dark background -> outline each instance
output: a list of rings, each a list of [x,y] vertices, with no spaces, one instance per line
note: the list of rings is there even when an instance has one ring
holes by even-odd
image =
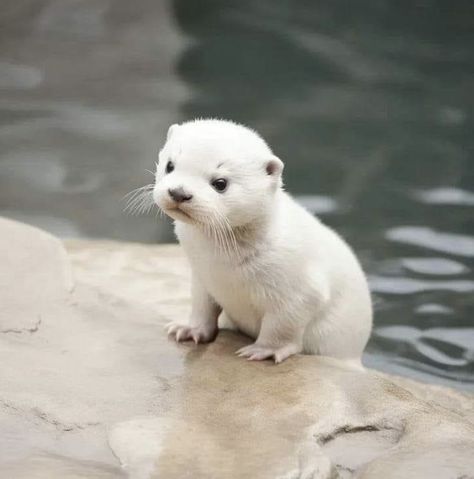
[[[474,328],[473,313],[474,201],[473,132],[474,6],[473,1],[325,0],[314,1],[276,0],[204,1],[110,0],[3,0],[0,7],[0,214],[31,223],[64,237],[99,237],[148,242],[174,241],[171,224],[154,216],[134,217],[122,213],[126,192],[154,180],[145,170],[151,169],[170,123],[198,117],[214,116],[242,122],[260,131],[286,164],[285,179],[287,189],[316,214],[342,234],[354,246],[370,278],[377,311],[374,332],[365,363],[383,369],[474,390]]]

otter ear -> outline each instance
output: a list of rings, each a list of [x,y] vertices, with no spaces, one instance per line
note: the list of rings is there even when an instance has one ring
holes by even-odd
[[[167,140],[166,138],[167,142],[177,130],[179,127],[179,125],[178,124],[174,124],[170,126],[167,133]]]
[[[278,157],[272,155],[271,159],[267,160],[266,165],[266,171],[269,176],[280,177],[284,168],[284,164],[283,163]]]

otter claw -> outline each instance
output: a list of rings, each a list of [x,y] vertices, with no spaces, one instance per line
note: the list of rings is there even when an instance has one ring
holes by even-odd
[[[191,340],[196,344],[202,343],[206,343],[212,341],[215,337],[215,330],[209,331],[206,329],[198,326],[194,327],[186,325],[175,323],[169,323],[165,328],[169,336],[174,336],[175,342],[179,342]]]
[[[292,344],[286,345],[279,348],[264,347],[255,343],[239,349],[236,353],[239,357],[243,357],[250,361],[259,361],[273,358],[276,364],[280,363],[290,356],[299,352],[301,349]]]

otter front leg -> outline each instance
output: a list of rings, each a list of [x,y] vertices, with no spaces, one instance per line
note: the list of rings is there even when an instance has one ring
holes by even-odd
[[[192,283],[192,309],[189,324],[185,325],[178,322],[171,322],[166,327],[168,334],[173,337],[179,342],[181,341],[192,340],[196,343],[205,343],[214,341],[217,335],[217,321],[221,308],[206,291],[198,279],[193,274]]]
[[[291,315],[287,312],[280,311],[279,313],[267,313],[263,318],[261,328],[257,340],[252,344],[239,349],[236,354],[249,360],[261,360],[273,358],[276,363],[280,363],[290,356],[302,352],[303,348],[303,336],[305,328],[308,323],[310,318]]]

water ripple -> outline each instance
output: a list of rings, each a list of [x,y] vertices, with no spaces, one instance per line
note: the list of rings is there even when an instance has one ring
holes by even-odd
[[[411,344],[418,353],[433,362],[447,366],[452,366],[461,367],[468,366],[473,359],[471,349],[474,342],[474,328],[433,328],[424,330],[411,326],[388,326],[375,329],[375,334],[381,338]]]
[[[454,313],[453,309],[444,305],[435,303],[426,303],[419,306],[415,308],[415,313],[419,314],[423,314],[430,315],[437,314],[448,315]]]
[[[430,280],[421,280],[409,278],[397,277],[391,277],[372,275],[369,278],[371,290],[376,293],[382,293],[399,295],[416,293],[430,291],[449,291],[459,293],[463,293],[474,292],[474,281],[466,280],[452,280],[448,281]]]
[[[10,63],[11,62],[0,61],[0,88],[27,89],[31,89],[37,87],[43,80],[43,73],[37,68],[32,66]]]
[[[449,259],[432,257],[433,258],[402,258],[401,263],[406,269],[416,273],[430,275],[454,275],[463,273],[469,270],[467,267],[461,263]]]
[[[427,248],[451,254],[468,257],[474,257],[474,239],[470,236],[451,233],[446,233],[437,231],[428,227],[414,226],[403,226],[390,229],[385,233],[385,237],[389,240]]]
[[[302,195],[295,197],[297,201],[313,214],[319,214],[332,213],[338,209],[338,205],[336,201],[332,198],[327,196],[315,195]]]
[[[444,205],[461,205],[474,206],[474,193],[453,187],[441,187],[428,190],[418,191],[414,196],[420,201],[427,204]]]

